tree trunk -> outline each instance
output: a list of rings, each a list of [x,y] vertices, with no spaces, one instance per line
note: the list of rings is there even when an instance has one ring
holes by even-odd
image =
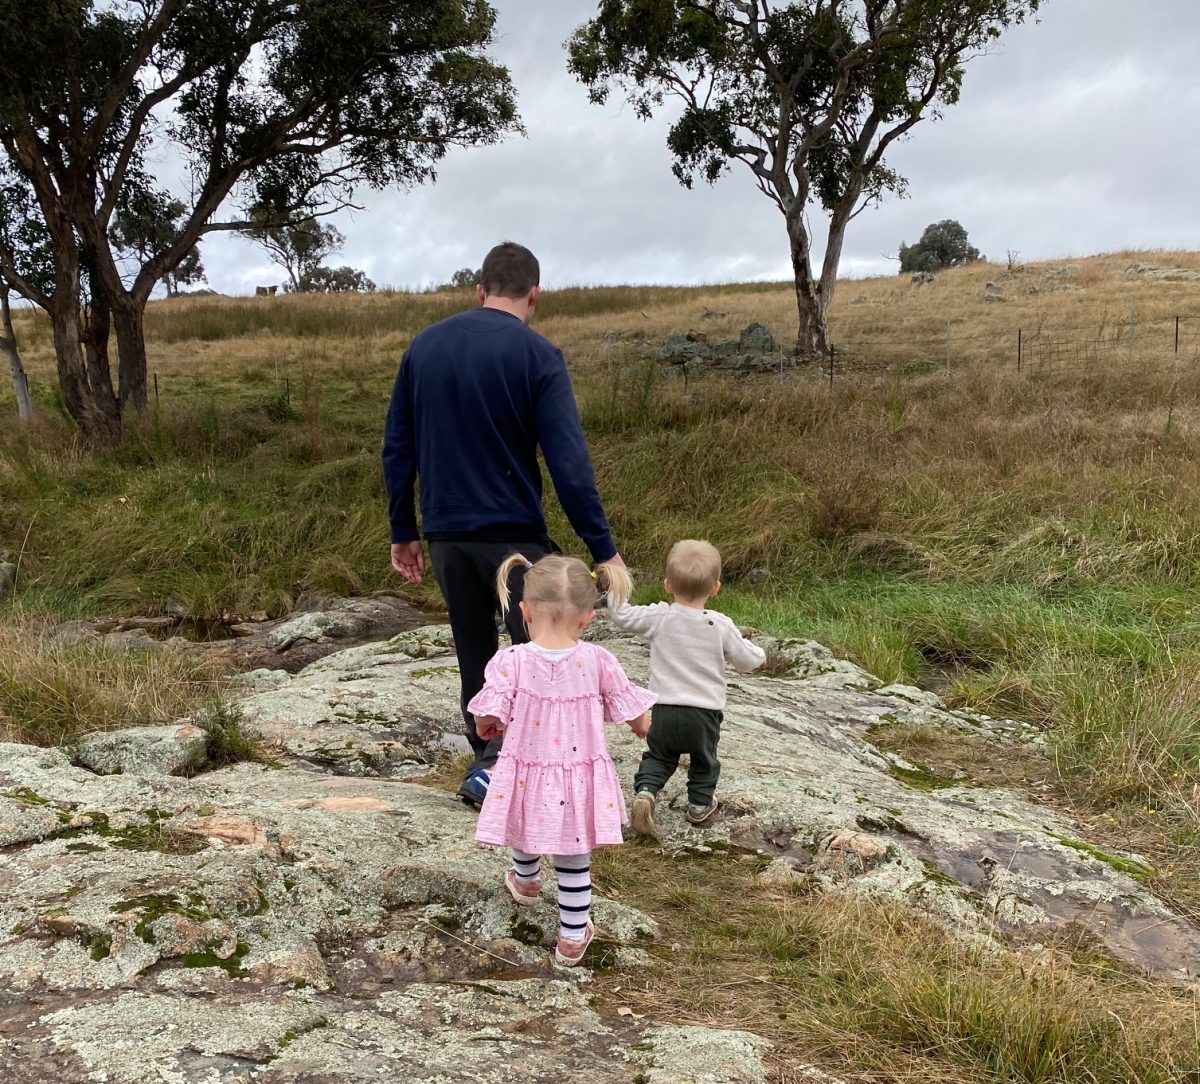
[[[7,355],[9,362],[12,382],[17,404],[18,416],[21,422],[28,423],[32,420],[32,409],[28,383],[20,358],[11,317],[8,288],[0,288],[0,313],[3,323],[3,332],[0,336],[0,351]]]
[[[802,215],[788,216],[788,228],[798,314],[798,327],[795,348],[796,357],[806,361],[818,359],[828,354],[827,308],[829,302],[822,289],[822,284],[815,280],[811,272],[809,244]]]
[[[108,375],[107,342],[98,343],[95,323],[85,332],[83,328],[77,294],[57,290],[50,313],[53,331],[59,381],[68,412],[78,425],[85,439],[93,444],[110,444],[118,441],[121,434],[121,412]],[[105,335],[108,322],[104,320]]]
[[[81,269],[78,253],[63,246],[55,255],[55,287],[48,310],[51,319],[59,383],[67,411],[78,425],[86,441],[95,444],[114,444],[121,436],[121,409],[112,388],[107,355],[108,323],[106,304],[101,296],[89,310],[89,320],[85,328],[81,289]]]
[[[121,408],[131,407],[140,414],[148,408],[147,365],[144,332],[144,307],[135,297],[127,294],[116,301],[113,310],[113,320],[116,332],[118,355],[118,377]]]

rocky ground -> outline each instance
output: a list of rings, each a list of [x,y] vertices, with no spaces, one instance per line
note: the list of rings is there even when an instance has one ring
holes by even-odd
[[[445,626],[430,626],[326,656],[293,675],[273,668],[244,676],[243,726],[260,734],[273,759],[181,778],[203,759],[203,734],[189,724],[109,735],[66,752],[0,744],[0,1080],[212,1083],[369,1081],[401,1073],[410,1081],[623,1081],[749,1084],[766,1080],[767,1041],[747,1033],[684,1028],[609,1013],[589,991],[590,969],[560,970],[549,961],[557,916],[551,901],[519,912],[501,885],[504,856],[473,844],[473,814],[421,779],[457,750],[457,674]],[[795,665],[787,676],[738,678],[732,685],[723,741],[722,812],[700,833],[683,822],[682,779],[673,780],[658,804],[664,847],[761,852],[764,882],[817,883],[828,890],[899,898],[965,937],[1035,947],[1067,930],[1084,931],[1113,956],[1170,984],[1192,986],[1200,969],[1200,933],[1145,890],[1146,862],[1091,845],[1063,817],[1010,792],[934,776],[876,748],[871,737],[880,725],[910,723],[978,735],[1004,748],[1039,738],[1016,724],[948,711],[929,693],[880,683],[814,644],[774,643]],[[591,966],[636,968],[660,948],[654,918],[600,897]],[[635,680],[646,676],[646,649],[597,625]],[[640,746],[630,733],[615,729],[610,742],[623,778],[631,779]]]

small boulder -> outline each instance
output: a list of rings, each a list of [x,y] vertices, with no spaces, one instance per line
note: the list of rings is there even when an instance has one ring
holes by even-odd
[[[740,353],[754,355],[760,355],[778,353],[779,347],[768,328],[760,323],[751,323],[740,333],[738,344]]]
[[[99,775],[129,774],[144,775],[176,775],[196,769],[204,763],[207,750],[207,740],[204,730],[193,725],[176,723],[166,726],[134,728],[84,736],[75,751],[78,763]]]
[[[912,285],[921,286],[927,284],[931,284],[935,281],[935,277],[933,273],[925,271],[920,271],[913,274],[910,281]]]

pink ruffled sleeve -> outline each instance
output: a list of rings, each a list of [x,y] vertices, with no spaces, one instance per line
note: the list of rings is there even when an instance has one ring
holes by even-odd
[[[619,724],[637,718],[657,701],[656,694],[631,682],[614,656],[606,650],[600,648],[600,690],[604,706],[604,717],[606,722]]]
[[[509,648],[497,653],[486,665],[484,687],[469,701],[468,710],[476,717],[488,716],[497,718],[503,726],[507,726],[511,720],[513,712],[513,702],[516,689],[517,660],[513,649]]]

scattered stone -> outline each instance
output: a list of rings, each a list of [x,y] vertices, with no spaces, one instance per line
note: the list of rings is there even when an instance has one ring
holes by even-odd
[[[1072,277],[1077,276],[1081,268],[1076,264],[1069,264],[1061,265],[1049,264],[1044,269],[1043,273],[1045,278]]]
[[[910,281],[912,285],[920,286],[928,284],[932,284],[935,280],[935,274],[925,271],[920,271],[913,274]]]
[[[760,323],[752,323],[741,332],[738,342],[740,352],[746,354],[777,354],[780,348],[774,339],[769,329]]]
[[[1176,267],[1163,267],[1158,265],[1142,262],[1135,262],[1127,267],[1125,274],[1127,280],[1145,280],[1171,282],[1193,282],[1200,281],[1200,271]]]
[[[122,773],[144,775],[175,775],[194,770],[203,765],[206,754],[206,736],[203,730],[191,724],[173,724],[165,726],[135,728],[87,735],[80,739],[76,752],[77,762],[99,775],[110,775]]]
[[[1004,293],[1003,287],[995,282],[988,282],[985,286],[985,294],[1000,296]]]
[[[821,842],[822,854],[817,866],[823,869],[837,869],[851,874],[864,873],[878,865],[887,857],[888,849],[887,845],[874,837],[842,828]]]
[[[1074,284],[1068,283],[1058,283],[1052,287],[1052,292],[1057,293],[1078,292],[1082,292],[1082,288]]]
[[[754,323],[747,326],[736,339],[709,342],[706,334],[696,331],[668,336],[657,352],[658,359],[683,368],[686,373],[707,367],[742,372],[761,372],[778,370],[781,363],[781,349],[765,325]]]
[[[747,576],[747,581],[753,586],[758,586],[768,581],[771,576],[770,570],[762,566],[751,569]]]
[[[776,858],[756,876],[757,882],[767,889],[780,891],[794,889],[805,885],[808,879],[804,873],[796,868],[792,860],[785,858]]]
[[[699,317],[701,322],[710,322],[725,318],[729,313],[705,307]]]
[[[28,1079],[28,1066],[55,1065],[54,1079],[134,1084],[146,1080],[366,1081],[419,1068],[425,1079],[458,1079],[466,1057],[475,1078],[548,1084],[569,1075],[589,1080],[763,1084],[768,1045],[753,1034],[674,1028],[603,1015],[588,1003],[587,968],[566,978],[549,963],[558,916],[550,890],[536,906],[518,909],[502,886],[506,854],[473,843],[475,816],[444,791],[407,780],[454,755],[445,738],[459,728],[458,679],[446,626],[431,626],[327,655],[278,687],[258,691],[239,704],[245,718],[277,735],[281,764],[242,764],[189,778],[132,770],[100,776],[73,765],[63,751],[0,743],[0,988],[6,1023],[0,1039],[0,1079]],[[701,830],[685,822],[686,782],[678,773],[660,795],[655,817],[668,853],[700,847],[718,863],[731,847],[767,863],[760,884],[782,892],[812,881],[827,893],[894,901],[944,924],[955,935],[988,943],[1044,944],[1059,931],[1080,931],[1124,966],[1187,987],[1200,975],[1200,931],[1147,890],[1155,871],[1140,857],[1095,846],[1071,820],[1018,795],[937,776],[874,747],[870,736],[881,721],[965,731],[998,745],[1028,739],[1020,726],[944,709],[932,693],[882,682],[813,642],[754,637],[792,661],[793,676],[732,675],[722,741],[722,813]],[[622,902],[596,897],[597,955],[633,967],[659,932],[653,921]],[[591,626],[635,681],[646,681],[649,648],[599,619]],[[644,745],[614,727],[608,739],[620,778],[628,784]]]

